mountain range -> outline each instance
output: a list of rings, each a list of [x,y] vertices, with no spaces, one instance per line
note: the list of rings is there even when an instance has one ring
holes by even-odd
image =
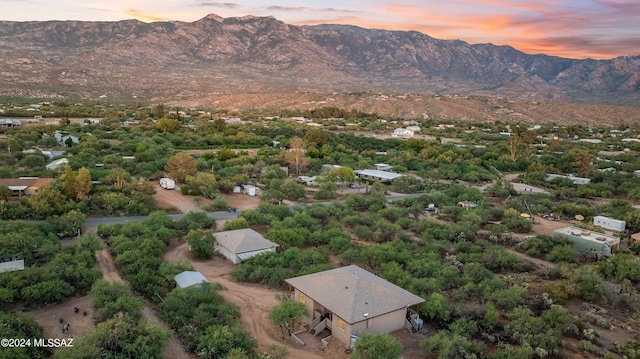
[[[607,60],[571,59],[545,55],[526,54],[511,47],[488,44],[471,44],[458,40],[440,40],[415,31],[387,31],[340,25],[293,26],[271,17],[243,17],[229,18],[210,15],[193,22],[168,21],[147,23],[136,20],[109,22],[66,21],[18,22],[0,21],[0,96],[60,97],[93,99],[98,97],[160,99],[190,99],[227,94],[250,94],[288,92],[320,92],[331,93],[369,91],[402,94],[478,95],[520,100],[636,105],[640,102],[640,56],[625,56]]]

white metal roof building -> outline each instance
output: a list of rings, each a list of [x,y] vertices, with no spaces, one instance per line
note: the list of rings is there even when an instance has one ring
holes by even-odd
[[[592,181],[589,178],[577,177],[570,175],[569,176],[553,174],[547,174],[544,179],[546,182],[550,182],[557,178],[565,178],[571,180],[574,184],[579,185],[588,184]]]
[[[358,170],[354,171],[358,176],[359,178],[367,180],[371,180],[381,182],[390,182],[399,177],[404,175],[392,172],[376,170],[364,169],[366,170]]]
[[[194,271],[185,271],[173,277],[176,282],[176,288],[185,288],[193,286],[198,286],[203,283],[210,283],[200,272]]]
[[[23,270],[25,269],[24,260],[20,259],[22,260],[17,260],[5,262],[0,262],[0,273],[3,272],[18,271]]]
[[[53,161],[46,165],[45,168],[51,170],[56,170],[65,166],[68,164],[68,159],[66,158],[61,158]]]

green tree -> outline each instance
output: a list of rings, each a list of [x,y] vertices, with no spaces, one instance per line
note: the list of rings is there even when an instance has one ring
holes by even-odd
[[[553,262],[567,262],[572,263],[577,261],[578,257],[578,252],[570,245],[559,245],[561,246],[556,246],[546,255],[546,259]]]
[[[243,217],[238,217],[235,219],[229,220],[225,222],[223,227],[223,231],[227,231],[246,228],[249,228],[249,224],[245,218]]]
[[[117,168],[113,168],[105,178],[105,183],[113,186],[117,191],[121,191],[125,186],[132,178],[131,174],[125,170],[119,167],[115,167]]]
[[[197,339],[198,344],[196,348],[196,352],[199,358],[210,359],[226,358],[233,350],[242,349],[247,352],[252,352],[253,348],[257,345],[256,341],[247,332],[237,325],[213,325],[206,328],[202,334]]]
[[[640,210],[635,210],[631,212],[630,212],[626,215],[625,219],[627,223],[627,228],[632,232],[639,232],[640,230]]]
[[[16,346],[8,348],[2,347],[0,350],[0,358],[23,359],[41,359],[50,357],[52,352],[51,348],[36,347],[33,343],[34,339],[44,337],[43,331],[39,324],[32,317],[17,313],[0,311],[0,338],[6,338],[25,339],[30,340],[31,346]]]
[[[270,203],[276,204],[280,204],[286,197],[286,195],[283,189],[284,184],[282,180],[278,179],[273,179],[269,181],[267,186],[260,197],[261,200]]]
[[[216,240],[214,234],[209,230],[191,230],[184,239],[191,247],[191,252],[194,258],[201,260],[208,259],[212,257],[214,253]]]
[[[88,169],[83,167],[78,170],[78,174],[75,181],[76,190],[76,194],[75,199],[79,201],[83,201],[87,199],[92,186],[92,182],[91,175]]]
[[[213,122],[213,126],[220,132],[224,132],[226,128],[226,123],[224,119],[220,118],[216,118]]]
[[[97,311],[97,318],[98,322],[102,322],[114,317],[117,313],[121,312],[127,315],[133,319],[138,320],[142,318],[142,310],[144,303],[141,299],[134,297],[128,287],[121,283],[111,283],[105,280],[99,280],[92,286],[90,294],[93,296],[92,302]]]
[[[201,195],[207,198],[213,199],[216,198],[217,194],[216,178],[213,174],[204,172],[199,172],[193,176],[189,175],[188,174],[185,181],[189,188],[194,194]]]
[[[162,131],[165,132],[175,132],[181,128],[182,124],[179,120],[165,117],[163,117],[156,122],[156,126]]]
[[[57,358],[86,359],[102,357],[107,358],[161,358],[165,347],[171,336],[170,332],[153,324],[149,319],[135,320],[121,312],[119,312],[111,318],[104,322],[98,324],[93,332],[87,336],[75,341],[73,347],[59,351],[56,355]]]
[[[316,147],[324,145],[327,141],[327,136],[323,132],[316,128],[312,128],[305,133],[304,137],[304,141],[311,146]]]
[[[331,199],[335,199],[337,196],[337,187],[336,182],[330,179],[326,179],[320,183],[319,187],[315,194],[315,198],[323,200]]]
[[[482,346],[478,343],[467,338],[459,334],[450,332],[445,330],[441,330],[435,335],[425,339],[421,342],[421,346],[425,355],[429,356],[436,355],[438,359],[478,358],[478,354],[482,354]]]
[[[29,302],[45,304],[61,302],[73,294],[74,288],[69,284],[59,279],[52,280],[48,280],[44,281],[24,287],[21,291],[21,294],[24,299]]]
[[[283,337],[283,341],[285,338],[285,334],[290,336],[294,329],[295,320],[308,316],[303,302],[292,301],[286,294],[282,294],[275,297],[281,302],[275,307],[268,316],[272,323],[280,327]]]
[[[402,345],[398,339],[388,334],[375,335],[370,333],[364,333],[359,336],[354,345],[355,349],[354,354],[354,359],[395,359],[399,358],[403,350]]]
[[[343,187],[353,182],[357,177],[353,169],[344,166],[342,167],[334,168],[330,170],[327,174],[328,177],[333,177],[335,182],[340,182]]]
[[[60,179],[63,194],[69,199],[74,199],[75,201],[78,192],[77,191],[76,174],[70,166],[66,165],[63,169],[63,173],[60,177],[59,181]]]
[[[4,199],[2,200],[7,200],[9,196],[11,196],[13,193],[11,189],[8,186],[4,185],[0,185],[0,198]]]
[[[78,210],[72,210],[67,213],[63,215],[49,219],[49,222],[53,224],[58,232],[64,236],[71,236],[80,234],[84,226],[86,219],[86,215]]]
[[[446,298],[440,293],[434,292],[429,295],[426,302],[422,307],[422,313],[427,317],[433,319],[438,319],[442,321],[448,321],[450,317],[450,313],[447,302]]]
[[[305,198],[307,194],[307,191],[305,186],[301,184],[294,181],[286,181],[281,188],[282,191],[285,195],[287,200],[293,201],[297,201]]]

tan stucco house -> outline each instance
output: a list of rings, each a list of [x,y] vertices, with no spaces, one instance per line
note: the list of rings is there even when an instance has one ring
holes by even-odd
[[[254,230],[249,228],[242,229],[213,233],[216,239],[218,252],[223,256],[231,261],[235,264],[239,264],[256,255],[267,252],[276,252],[279,245],[264,238],[261,234]]]
[[[364,332],[369,332],[375,334],[389,333],[407,327],[410,323],[407,318],[409,308],[414,309],[425,300],[355,265],[348,266],[285,280],[292,288],[292,299],[303,303],[313,319],[308,328],[312,335],[319,330],[327,329],[331,330],[331,335],[345,344],[350,346],[352,337]]]

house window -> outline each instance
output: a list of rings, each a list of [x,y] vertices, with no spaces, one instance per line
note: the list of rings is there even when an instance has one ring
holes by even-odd
[[[337,324],[338,329],[339,329],[344,332],[345,330],[346,323],[341,319],[338,319]]]
[[[306,297],[303,293],[299,293],[299,302],[304,303],[305,303],[306,299]]]

